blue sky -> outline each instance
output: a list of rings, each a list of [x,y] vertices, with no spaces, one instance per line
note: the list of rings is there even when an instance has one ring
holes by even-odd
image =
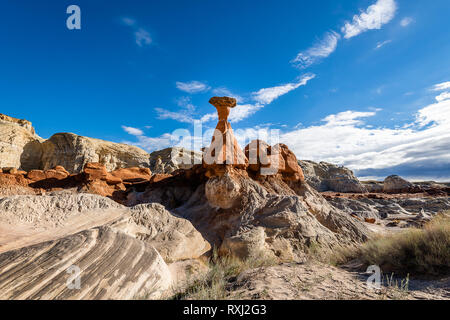
[[[272,129],[280,129],[280,140],[288,145],[300,159],[322,160],[349,166],[361,177],[382,177],[395,173],[414,179],[450,180],[450,43],[449,22],[450,2],[446,0],[425,0],[285,1],[222,1],[218,0],[176,1],[104,1],[96,0],[54,1],[8,0],[0,3],[1,38],[0,63],[0,112],[32,121],[38,134],[46,138],[57,132],[70,132],[111,141],[133,143],[151,152],[177,143],[190,148],[190,140],[178,141],[172,134],[175,129],[193,130],[193,120],[203,120],[203,131],[216,127],[215,109],[207,102],[213,95],[231,95],[238,98],[240,104],[231,113],[232,125],[242,144]],[[76,3],[81,9],[81,30],[67,30],[66,25],[66,7]]]

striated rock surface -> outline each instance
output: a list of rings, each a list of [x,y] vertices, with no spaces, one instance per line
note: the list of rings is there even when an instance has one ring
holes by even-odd
[[[87,230],[55,240],[46,242],[0,254],[0,299],[9,299],[22,300],[26,299],[41,300],[53,299],[57,300],[74,299],[96,300],[105,299],[130,299],[142,297],[151,298],[158,298],[171,286],[171,276],[168,267],[155,249],[147,244],[123,233],[113,231],[106,226]],[[68,284],[77,285],[73,277],[74,267],[79,269],[79,289],[69,287]]]
[[[70,133],[59,133],[54,135],[49,139],[42,143],[42,161],[41,168],[45,170],[59,165],[62,166],[71,173],[79,173],[88,162],[103,164],[109,172],[119,168],[136,167],[150,167],[150,159],[148,153],[138,147],[89,138]]]
[[[25,170],[38,169],[40,165],[41,151],[41,147],[40,143],[43,139],[35,134],[34,129],[29,121],[17,119],[1,114],[0,115],[0,168],[5,167],[21,168]]]
[[[366,188],[354,175],[352,171],[347,168],[324,162],[317,163],[312,161],[302,160],[298,162],[303,170],[306,181],[315,189],[320,192],[329,191],[341,192],[362,193],[368,192]]]
[[[135,234],[134,232],[135,237],[153,246],[161,255],[166,262],[170,262],[198,258],[210,250],[211,246],[194,227],[188,220],[176,216],[167,211],[162,205],[155,203],[138,205],[131,208],[131,221],[137,226]]]

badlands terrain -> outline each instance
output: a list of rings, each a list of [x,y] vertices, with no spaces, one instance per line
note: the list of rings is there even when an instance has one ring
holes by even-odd
[[[449,253],[434,263],[432,272],[411,268],[404,271],[389,263],[380,266],[384,271],[382,287],[375,290],[367,288],[366,260],[350,253],[381,237],[395,236],[409,230],[426,230],[435,218],[450,210],[450,184],[429,182],[413,183],[394,175],[382,181],[359,181],[349,169],[331,164],[301,160],[285,145],[269,146],[261,141],[254,141],[243,149],[238,146],[227,118],[234,99],[217,98],[210,101],[219,111],[218,129],[235,151],[236,165],[202,162],[205,153],[174,148],[148,153],[138,147],[104,141],[68,133],[58,133],[46,140],[39,137],[30,122],[0,114],[0,256],[0,299],[330,299],[450,299],[450,268]],[[260,174],[267,163],[249,161],[252,154],[268,149],[269,162],[278,156],[279,168],[270,175]],[[80,269],[78,289],[70,286],[72,266]],[[226,158],[226,153],[214,155]]]

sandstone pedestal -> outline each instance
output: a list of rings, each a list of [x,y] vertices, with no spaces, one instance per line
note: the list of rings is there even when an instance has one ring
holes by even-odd
[[[246,169],[248,165],[248,161],[238,144],[233,132],[231,125],[228,121],[228,117],[232,108],[236,107],[236,99],[227,97],[212,97],[209,102],[217,109],[219,120],[214,133],[210,147],[205,149],[203,160],[204,166],[215,171],[210,175],[222,175],[227,171],[226,166],[242,169]]]

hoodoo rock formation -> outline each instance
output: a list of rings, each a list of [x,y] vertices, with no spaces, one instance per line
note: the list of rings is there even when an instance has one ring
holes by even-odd
[[[232,166],[237,168],[244,169],[248,166],[248,161],[240,147],[234,135],[231,125],[228,121],[228,117],[232,108],[236,107],[236,99],[227,97],[212,97],[209,102],[217,109],[218,115],[218,121],[210,147],[205,150],[204,159],[205,166],[211,166],[215,168],[220,167],[225,168],[224,165]]]

